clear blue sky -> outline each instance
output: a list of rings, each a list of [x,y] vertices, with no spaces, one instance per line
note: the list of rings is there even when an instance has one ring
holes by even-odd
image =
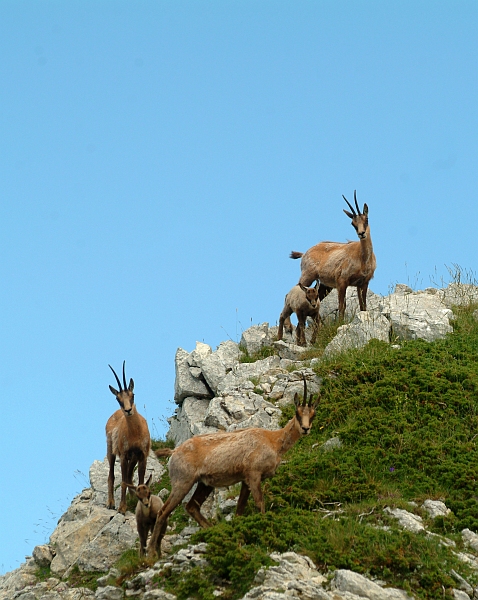
[[[0,366],[3,394],[0,536],[0,573],[16,567],[36,544],[45,542],[73,496],[86,486],[90,463],[105,456],[104,424],[117,405],[107,386],[115,383],[107,363],[119,370],[125,358],[128,377],[134,377],[137,404],[157,437],[166,433],[165,420],[173,412],[174,356],[177,347],[193,350],[197,339],[215,346],[225,339],[237,340],[250,323],[277,322],[285,294],[298,280],[300,264],[287,258],[291,249],[303,251],[319,241],[355,239],[341,194],[369,204],[372,237],[378,265],[371,289],[384,295],[396,281],[426,287],[453,263],[475,271],[478,174],[477,127],[478,85],[478,3],[471,1],[181,1],[37,1],[3,0],[0,4],[0,200],[1,211]]]

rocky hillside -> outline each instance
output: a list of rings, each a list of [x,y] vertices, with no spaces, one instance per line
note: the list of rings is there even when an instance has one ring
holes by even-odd
[[[454,283],[444,289],[431,288],[417,293],[401,284],[386,298],[368,292],[368,313],[359,312],[355,291],[348,289],[346,324],[336,328],[337,297],[333,291],[322,303],[323,330],[315,348],[295,346],[290,335],[276,342],[277,328],[264,323],[244,331],[240,344],[226,340],[216,350],[199,342],[191,352],[179,348],[176,354],[175,410],[167,437],[176,444],[201,433],[250,427],[279,428],[293,413],[291,406],[295,392],[302,393],[304,375],[311,393],[321,393],[321,401],[311,434],[290,451],[274,478],[264,484],[267,514],[258,515],[251,501],[245,516],[233,519],[238,489],[217,490],[203,510],[218,523],[209,530],[200,530],[178,507],[163,543],[163,558],[154,564],[137,559],[137,535],[133,513],[123,516],[106,508],[107,463],[95,461],[90,469],[90,487],[75,498],[45,546],[37,546],[20,568],[0,578],[0,599],[71,600],[88,597],[109,600],[132,597],[147,600],[185,598],[316,598],[327,600],[434,598],[478,599],[478,509],[476,497],[478,419],[477,414],[478,371],[474,355],[478,349],[478,327],[473,313],[478,300],[478,287]],[[167,468],[152,455],[147,463],[160,496],[169,494]]]

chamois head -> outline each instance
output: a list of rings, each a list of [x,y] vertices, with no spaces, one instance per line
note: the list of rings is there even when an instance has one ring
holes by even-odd
[[[346,196],[342,196],[348,205],[352,212],[343,209],[345,214],[352,220],[352,224],[356,231],[359,238],[362,239],[366,239],[367,235],[368,221],[368,208],[367,204],[365,204],[362,212],[360,211],[356,197],[356,191],[354,191],[354,197],[357,213],[345,197]]]
[[[111,365],[108,365],[112,371],[115,377],[119,387],[119,391],[114,388],[110,384],[109,389],[115,395],[117,400],[120,405],[124,415],[127,417],[134,415],[134,392],[133,394],[134,384],[133,379],[130,379],[129,386],[126,385],[125,368],[125,360],[123,363],[123,382],[124,390],[117,375]]]
[[[318,296],[319,282],[317,281],[314,288],[309,288],[300,283],[298,284],[301,289],[305,292],[306,298],[312,308],[316,308],[318,304]]]
[[[143,484],[136,486],[131,484],[127,484],[127,486],[137,497],[140,502],[147,508],[150,506],[151,495],[150,486],[149,488],[152,478],[152,473],[147,481]]]
[[[316,409],[319,399],[314,402],[312,402],[313,397],[311,393],[307,404],[307,388],[305,375],[302,374],[304,382],[304,394],[302,404],[297,393],[295,393],[294,402],[296,408],[295,417],[299,431],[303,435],[309,435],[311,426],[316,413]]]

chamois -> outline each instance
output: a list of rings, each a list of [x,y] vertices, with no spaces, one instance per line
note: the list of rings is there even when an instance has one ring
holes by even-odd
[[[310,248],[304,254],[293,251],[289,256],[294,259],[302,257],[300,284],[308,287],[315,279],[320,280],[319,299],[322,299],[331,288],[337,288],[339,309],[339,317],[344,318],[346,303],[345,299],[347,286],[356,286],[361,311],[366,311],[366,298],[369,282],[373,277],[376,266],[376,260],[373,250],[368,219],[368,207],[365,203],[362,211],[360,211],[354,190],[354,197],[357,213],[345,197],[343,197],[352,212],[344,210],[345,214],[350,218],[359,238],[359,241],[344,243],[324,241]]]
[[[305,330],[306,320],[308,316],[314,318],[314,329],[311,341],[314,345],[317,336],[317,332],[320,322],[320,317],[319,313],[320,303],[318,296],[319,282],[317,282],[314,288],[309,288],[299,284],[293,287],[285,297],[285,303],[279,319],[278,340],[283,339],[283,330],[284,326],[289,332],[292,332],[292,326],[290,320],[291,313],[296,313],[298,321],[296,332],[296,339],[297,345],[306,346]]]
[[[114,467],[117,454],[120,458],[122,478],[121,491],[121,499],[118,511],[123,514],[126,512],[126,491],[128,484],[133,484],[133,472],[138,463],[138,480],[140,485],[144,483],[147,457],[150,450],[150,436],[147,422],[137,411],[134,402],[134,383],[131,378],[128,387],[126,383],[125,372],[125,362],[123,362],[123,389],[120,381],[113,368],[108,364],[115,377],[119,387],[119,392],[110,385],[109,389],[115,396],[121,408],[114,413],[108,420],[106,426],[107,450],[107,457],[109,464],[108,489],[108,497],[107,508],[115,509],[114,492]]]
[[[296,411],[294,416],[283,429],[272,431],[260,428],[241,429],[230,432],[220,432],[196,436],[186,441],[173,450],[165,449],[156,451],[157,456],[171,456],[169,463],[169,473],[172,490],[161,511],[158,515],[148,547],[148,555],[153,556],[159,552],[164,528],[169,516],[196,483],[196,489],[186,506],[187,512],[203,527],[208,527],[211,523],[200,513],[200,508],[215,487],[224,487],[242,482],[236,513],[242,515],[251,492],[256,505],[263,514],[265,512],[261,481],[274,475],[283,454],[293,446],[301,436],[309,434],[316,411],[317,401],[312,404],[312,394],[307,404],[307,390],[306,381],[304,376],[304,397],[301,405],[297,392],[294,399]]]
[[[137,527],[140,543],[139,555],[144,557],[146,550],[147,539],[149,532],[153,531],[157,516],[163,506],[163,502],[160,497],[151,494],[150,487],[152,477],[152,473],[147,481],[143,484],[136,486],[128,483],[128,488],[133,491],[138,499],[135,512]],[[167,522],[165,521],[161,536],[165,533]]]

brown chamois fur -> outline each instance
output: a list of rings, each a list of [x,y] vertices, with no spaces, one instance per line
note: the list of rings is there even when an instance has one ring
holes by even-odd
[[[147,457],[150,450],[150,436],[147,422],[137,411],[134,402],[134,383],[131,378],[128,386],[126,385],[125,370],[125,362],[123,362],[123,389],[119,379],[112,367],[109,365],[115,377],[119,387],[119,392],[110,385],[109,388],[116,398],[121,408],[114,413],[108,420],[106,426],[107,450],[107,458],[109,463],[108,492],[107,508],[115,509],[114,492],[114,467],[117,454],[120,458],[122,478],[121,491],[121,499],[118,511],[124,514],[126,510],[126,491],[128,484],[133,484],[133,472],[138,463],[138,480],[140,485],[144,483]]]
[[[319,313],[320,305],[320,301],[318,297],[319,281],[314,288],[305,287],[301,284],[294,286],[285,297],[285,303],[279,319],[278,340],[283,339],[283,332],[284,326],[291,334],[292,330],[292,325],[290,319],[292,313],[297,314],[298,323],[296,331],[296,339],[297,345],[306,346],[305,329],[307,316],[310,316],[314,321],[314,328],[311,343],[314,344],[316,340],[318,328],[320,324],[320,317]]]
[[[157,516],[163,506],[163,502],[161,498],[155,495],[152,495],[149,487],[152,479],[152,473],[147,481],[143,484],[136,486],[128,484],[128,488],[133,491],[138,499],[135,512],[138,533],[140,542],[139,555],[144,556],[146,552],[146,547],[148,534],[153,531]],[[161,535],[163,536],[166,530],[167,522],[165,522]]]
[[[368,219],[368,207],[366,203],[361,213],[356,198],[356,191],[354,197],[357,214],[344,195],[343,197],[352,211],[352,213],[344,209],[345,214],[350,218],[360,241],[344,243],[323,241],[303,253],[293,251],[289,257],[296,259],[302,257],[301,266],[302,272],[299,283],[308,287],[315,279],[320,280],[319,297],[322,300],[331,288],[337,288],[339,309],[339,317],[344,318],[346,303],[345,299],[347,286],[356,286],[361,311],[366,311],[366,298],[369,282],[373,277],[376,266],[376,260],[373,250]]]
[[[165,449],[156,451],[156,456],[171,456],[169,463],[169,473],[172,490],[157,518],[156,522],[148,547],[148,555],[160,554],[161,541],[165,525],[169,516],[197,482],[197,488],[186,506],[187,512],[203,527],[208,527],[211,523],[200,513],[200,508],[214,488],[230,486],[242,481],[236,514],[242,515],[251,492],[256,505],[263,514],[265,512],[261,481],[273,476],[281,461],[282,455],[294,445],[302,435],[308,434],[315,415],[317,402],[312,403],[312,395],[307,403],[306,381],[304,376],[304,398],[301,405],[297,393],[294,398],[296,409],[295,415],[284,428],[274,431],[258,428],[242,429],[231,432],[221,432],[196,436],[186,441],[174,450]]]

